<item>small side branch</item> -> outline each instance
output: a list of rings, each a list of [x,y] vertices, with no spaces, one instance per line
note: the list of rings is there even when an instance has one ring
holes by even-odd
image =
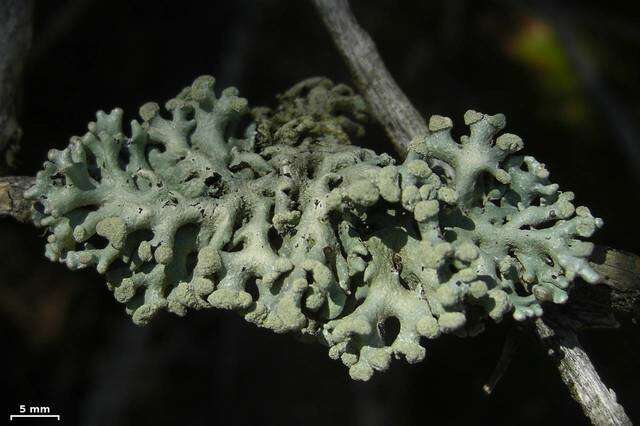
[[[382,60],[372,39],[358,24],[351,10],[347,0],[312,0],[331,36],[338,50],[351,71],[360,92],[365,98],[371,109],[374,116],[384,127],[397,153],[403,158],[407,151],[409,143],[414,137],[427,135],[428,131],[425,121],[395,82]]]
[[[513,324],[506,337],[500,357],[494,370],[487,382],[483,387],[483,391],[488,395],[491,395],[497,384],[505,373],[518,348],[520,338],[522,333],[522,329],[518,324]]]
[[[588,355],[580,345],[577,335],[570,327],[563,324],[560,319],[546,317],[536,320],[536,332],[547,347],[551,356],[559,358],[557,366],[563,381],[569,389],[572,397],[580,404],[582,410],[594,425],[628,425],[632,424],[621,405],[617,401],[615,393],[604,384],[599,376]]]
[[[23,192],[35,183],[35,178],[30,176],[8,176],[6,177],[0,177],[0,218],[7,217],[12,217],[18,221],[26,223],[31,221],[31,202],[24,199]]]

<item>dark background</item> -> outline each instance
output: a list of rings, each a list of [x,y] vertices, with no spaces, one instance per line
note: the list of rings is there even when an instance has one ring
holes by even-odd
[[[496,364],[510,322],[490,326],[479,338],[463,339],[446,336],[428,344],[426,361],[415,366],[395,361],[390,370],[366,383],[351,382],[344,366],[328,358],[326,348],[254,328],[234,313],[213,311],[191,313],[185,318],[163,315],[145,329],[134,326],[94,271],[71,272],[44,259],[42,231],[7,221],[0,222],[0,330],[3,356],[2,381],[4,415],[16,411],[19,404],[48,405],[69,424],[95,425],[172,424],[207,425],[280,425],[541,424],[583,424],[587,422],[561,382],[556,369],[532,334],[525,332],[513,362],[492,396],[484,396],[481,388]],[[437,0],[427,1],[352,1],[359,22],[370,32],[394,77],[422,113],[448,115],[460,123],[465,109],[507,113],[508,130],[524,137],[527,152],[548,165],[554,181],[577,192],[577,201],[605,220],[606,226],[596,237],[596,242],[639,253],[638,222],[640,162],[638,152],[640,15],[625,1],[542,2]],[[345,68],[309,2],[292,0],[204,2],[112,1],[36,1],[34,44],[26,71],[22,119],[24,135],[19,174],[34,174],[51,148],[63,148],[71,135],[82,134],[96,110],[121,106],[132,120],[142,102],[168,100],[200,74],[215,74],[219,88],[234,84],[252,105],[273,104],[274,95],[307,76],[325,75],[338,82],[351,82]],[[621,330],[584,332],[580,338],[607,385],[613,388],[632,419],[640,419],[640,332],[630,319],[622,318]],[[382,130],[372,123],[362,145],[389,151]]]

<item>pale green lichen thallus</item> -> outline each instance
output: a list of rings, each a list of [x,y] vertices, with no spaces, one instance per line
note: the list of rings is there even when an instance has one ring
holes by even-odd
[[[470,133],[456,140],[451,136],[452,120],[436,115],[429,119],[429,135],[412,141],[407,158],[400,164],[388,155],[351,145],[350,141],[363,136],[367,105],[349,88],[319,77],[305,80],[278,97],[278,107],[250,109],[234,87],[215,95],[213,77],[203,76],[165,105],[166,115],[155,102],[140,108],[141,121],[131,121],[129,134],[122,128],[123,111],[99,112],[83,137],[74,137],[64,151],[52,150],[27,197],[34,201],[33,221],[49,230],[45,255],[74,269],[95,267],[137,324],[147,323],[160,309],[183,315],[190,309],[222,308],[236,311],[260,327],[314,338],[329,347],[329,355],[344,362],[353,378],[367,381],[375,370],[387,370],[392,357],[403,357],[412,364],[425,358],[423,343],[444,333],[475,336],[489,319],[499,322],[506,314],[520,320],[542,315],[542,302],[564,303],[570,286],[578,275],[591,284],[600,279],[586,261],[594,245],[584,240],[603,224],[584,207],[573,207],[574,195],[551,183],[545,166],[531,157],[520,155],[524,142],[516,135],[500,132],[505,126],[505,116],[468,111],[463,116]],[[392,316],[400,323],[397,336],[386,335],[382,325]]]

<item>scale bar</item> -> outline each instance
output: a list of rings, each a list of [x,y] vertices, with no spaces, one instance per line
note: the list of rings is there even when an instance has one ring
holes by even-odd
[[[61,416],[59,415],[10,415],[9,418],[11,422],[14,418],[55,418],[59,421],[61,420]]]

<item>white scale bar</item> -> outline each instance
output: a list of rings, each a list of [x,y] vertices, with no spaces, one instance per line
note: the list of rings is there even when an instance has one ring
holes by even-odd
[[[62,417],[59,415],[10,415],[9,418],[11,422],[14,418],[55,418],[59,421]]]

